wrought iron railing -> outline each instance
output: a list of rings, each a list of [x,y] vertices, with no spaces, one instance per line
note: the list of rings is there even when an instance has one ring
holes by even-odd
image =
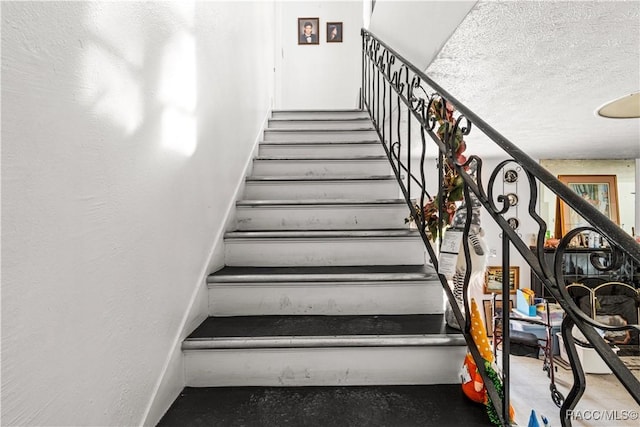
[[[598,322],[583,312],[567,291],[562,264],[564,253],[576,238],[588,233],[598,236],[608,247],[607,252],[592,248],[591,262],[599,271],[619,272],[616,279],[639,287],[638,279],[621,270],[640,265],[640,246],[636,241],[591,204],[560,181],[518,147],[509,141],[422,72],[369,31],[362,29],[362,79],[361,96],[362,108],[369,112],[382,142],[410,211],[411,218],[415,221],[433,265],[439,271],[438,252],[443,229],[447,228],[447,202],[451,203],[451,179],[461,186],[467,217],[462,228],[462,251],[465,257],[464,296],[463,312],[458,306],[448,279],[443,273],[438,276],[473,357],[483,378],[488,394],[502,425],[510,425],[509,409],[510,367],[509,310],[502,310],[503,339],[501,375],[504,391],[499,393],[483,368],[483,360],[470,334],[470,316],[467,295],[471,269],[469,237],[473,204],[479,202],[484,208],[482,219],[492,219],[500,229],[502,250],[502,295],[509,295],[510,250],[514,247],[565,313],[561,330],[573,374],[573,385],[565,398],[556,391],[554,400],[560,408],[560,419],[564,426],[571,426],[570,414],[586,389],[585,374],[577,353],[573,330],[574,325],[583,335],[587,346],[595,349],[636,402],[640,403],[640,384],[594,327],[605,331],[638,330],[638,325],[609,326]],[[544,256],[545,235],[548,226],[536,211],[539,191],[544,185],[584,220],[587,225],[571,230],[560,240],[555,253],[554,265],[548,265]],[[535,245],[524,241],[517,228],[505,215],[510,207],[510,195],[501,193],[495,181],[508,164],[524,172],[529,187],[528,214],[536,224]],[[461,156],[466,139],[473,146],[473,131],[483,135],[503,151],[505,160],[494,168],[486,185],[483,181],[482,159],[479,155]],[[437,185],[430,195],[427,187],[432,185],[427,176],[437,169]]]

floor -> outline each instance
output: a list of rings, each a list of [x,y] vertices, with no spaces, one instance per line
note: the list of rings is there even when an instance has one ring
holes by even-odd
[[[451,385],[411,386],[333,387],[245,387],[217,388],[185,388],[158,425],[159,427],[178,426],[208,427],[214,426],[278,427],[283,426],[335,427],[428,426],[440,427],[455,426],[491,426],[483,405],[471,402],[463,396],[459,384]]]
[[[460,385],[431,386],[349,387],[324,387],[280,388],[276,387],[186,388],[159,424],[159,426],[311,426],[437,426],[441,427],[456,426],[490,425],[483,406],[471,402],[462,396]],[[587,374],[587,388],[576,409],[582,413],[583,419],[572,418],[572,426],[637,427],[640,408],[612,374]],[[558,407],[552,402],[549,389],[550,381],[542,368],[544,360],[521,356],[511,356],[511,403],[515,410],[517,426],[527,426],[532,409],[537,412],[539,424],[543,427],[540,416],[544,415],[553,427],[561,426]],[[571,385],[571,373],[566,364],[556,360],[555,385],[565,397]],[[640,357],[635,357],[633,371],[640,380]]]
[[[585,393],[577,405],[576,410],[581,411],[584,419],[572,418],[572,426],[594,426],[619,427],[630,426],[637,427],[640,423],[640,407],[631,397],[613,374],[587,374],[587,387]],[[521,426],[527,426],[532,408],[536,411],[541,426],[540,415],[544,415],[549,421],[552,427],[560,426],[559,408],[552,401],[549,388],[550,380],[542,369],[544,360],[521,356],[511,356],[511,393],[512,405],[516,413],[516,423]],[[555,376],[555,384],[559,391],[566,397],[572,384],[572,376],[568,366],[560,361],[555,363],[557,370]],[[637,369],[631,370],[640,380],[640,365],[636,365]]]

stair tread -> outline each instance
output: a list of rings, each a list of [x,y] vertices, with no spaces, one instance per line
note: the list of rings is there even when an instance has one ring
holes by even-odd
[[[364,238],[387,237],[418,237],[420,233],[416,230],[405,228],[398,229],[354,230],[275,230],[253,231],[233,231],[225,233],[225,239],[242,238]]]
[[[340,133],[363,132],[374,132],[375,128],[368,122],[367,126],[364,124],[347,128],[323,127],[276,127],[263,129],[265,133],[320,133],[318,132],[327,133]]]
[[[253,200],[245,199],[236,202],[236,206],[260,206],[299,205],[405,205],[405,201],[402,199],[308,199],[286,200]]]
[[[269,121],[280,122],[286,122],[291,121],[295,122],[299,121],[324,122],[336,122],[334,121],[343,122],[362,121],[371,122],[369,116],[362,115],[358,117],[353,117],[345,116],[347,117],[325,118],[320,117],[318,118],[301,118],[273,117],[269,118]]]
[[[219,338],[304,337],[348,337],[352,340],[358,336],[397,336],[460,335],[460,332],[447,326],[443,314],[420,314],[416,315],[341,315],[337,316],[321,315],[279,315],[255,316],[208,317],[188,336],[187,341],[195,341]]]
[[[305,141],[301,140],[297,141],[282,140],[278,141],[270,140],[272,141],[260,141],[260,145],[294,145],[298,146],[303,145],[316,145],[314,146],[323,145],[361,145],[365,144],[370,145],[380,145],[379,140],[375,139],[368,139],[348,141],[341,140],[337,139],[332,140],[316,141]]]
[[[362,109],[355,108],[351,109],[276,109],[272,110],[272,113],[310,113],[314,112],[329,113],[367,113],[367,111]]]
[[[394,175],[297,175],[284,175],[280,176],[250,176],[245,179],[249,182],[260,181],[335,181],[345,181],[343,180],[351,181],[355,180],[359,181],[370,180],[395,180]]]
[[[172,426],[211,426],[215,425],[236,426],[273,426],[284,425],[318,427],[337,425],[356,427],[387,426],[490,426],[485,407],[472,402],[461,393],[459,384],[444,385],[374,386],[268,387],[225,387],[185,388],[158,424],[159,427]]]
[[[312,266],[284,267],[239,267],[227,266],[209,275],[207,280],[209,283],[259,281],[281,282],[286,281],[351,281],[396,280],[435,280],[436,276],[433,268],[427,265],[367,265],[365,266],[324,266],[320,267]]]
[[[257,156],[254,160],[265,161],[282,161],[286,160],[305,161],[327,161],[331,162],[342,161],[346,162],[349,161],[371,160],[380,161],[388,161],[387,157],[383,155],[369,155],[353,156],[333,157],[306,155],[294,156],[289,155],[285,156]]]

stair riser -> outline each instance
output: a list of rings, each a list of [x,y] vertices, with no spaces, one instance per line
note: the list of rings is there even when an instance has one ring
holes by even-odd
[[[205,350],[185,351],[186,385],[194,387],[237,386],[347,386],[370,385],[448,384],[459,383],[459,371],[466,352],[466,346],[433,346],[431,347],[366,347],[271,349]]]
[[[443,312],[443,291],[439,282],[376,282],[341,283],[320,282],[316,283],[245,283],[209,284],[209,316],[295,315],[351,315],[404,314],[434,314]]]
[[[259,144],[259,156],[307,156],[332,157],[337,159],[349,156],[376,155],[384,155],[384,149],[379,143],[359,144],[345,144],[334,143],[330,144],[314,144],[310,145],[292,144]]]
[[[351,119],[362,119],[369,118],[368,112],[353,110],[351,111],[274,111],[272,114],[272,118],[296,120],[318,120]]]
[[[342,181],[250,181],[246,182],[244,199],[253,200],[280,200],[303,199],[393,199],[399,196],[399,187],[395,180],[344,180]]]
[[[361,120],[279,120],[269,120],[268,129],[289,129],[293,128],[298,129],[304,129],[323,130],[327,129],[334,130],[338,129],[343,130],[374,129],[370,119],[363,119]]]
[[[254,160],[252,175],[257,176],[289,175],[296,176],[313,176],[336,175],[390,175],[392,170],[387,159],[374,160],[324,160]]]
[[[336,141],[378,141],[378,136],[375,130],[335,131],[305,131],[277,130],[266,129],[264,133],[263,140],[267,142],[313,142]]]
[[[423,244],[419,237],[412,237],[362,238],[301,238],[297,239],[281,238],[268,239],[264,238],[225,239],[225,263],[229,266],[344,266],[371,265],[422,265],[425,261]]]
[[[242,231],[257,230],[331,230],[404,228],[404,219],[408,214],[408,209],[405,205],[395,204],[393,205],[372,205],[360,206],[342,205],[326,206],[318,205],[265,207],[267,206],[238,207],[236,211],[237,217],[237,228]]]

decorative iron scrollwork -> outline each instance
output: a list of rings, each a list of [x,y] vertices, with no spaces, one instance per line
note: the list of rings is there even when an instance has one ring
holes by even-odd
[[[590,240],[585,249],[594,268],[622,278],[630,276],[624,271],[626,264],[640,265],[640,245],[541,166],[413,65],[367,30],[363,30],[363,71],[362,104],[371,116],[409,208],[411,219],[415,221],[434,266],[438,267],[438,260],[430,239],[447,226],[446,216],[454,214],[457,204],[448,204],[442,197],[445,186],[452,186],[447,178],[454,177],[458,186],[454,186],[467,201],[472,194],[483,207],[486,220],[492,220],[498,225],[507,257],[510,248],[515,248],[566,313],[562,328],[574,377],[574,385],[564,401],[551,389],[553,402],[561,403],[561,418],[563,425],[571,425],[566,413],[576,405],[586,386],[583,371],[576,353],[572,330],[574,325],[582,332],[587,342],[600,354],[635,400],[640,404],[640,383],[610,350],[593,328],[605,330],[630,330],[638,325],[616,326],[604,325],[583,313],[567,292],[563,269],[558,264],[572,241],[580,236],[597,235],[597,244]],[[545,258],[545,234],[549,226],[537,213],[539,187],[546,187],[592,225],[572,230],[560,240],[553,265],[547,265]],[[477,155],[466,156],[459,147],[479,132],[503,151],[505,159],[492,170],[483,172],[483,160]],[[501,416],[502,425],[509,424],[509,397],[507,392],[502,400],[493,387],[487,384],[489,394]],[[441,284],[459,322],[464,322],[465,314],[460,311],[446,279],[440,275]],[[518,231],[524,227],[526,214],[527,224],[535,224],[536,230],[533,248],[531,238],[524,242]],[[434,160],[437,164],[437,183],[435,190],[427,177],[432,174],[432,163],[427,160],[427,153],[432,146],[435,150]],[[465,263],[469,268],[468,225],[463,234]],[[479,354],[469,338],[468,330],[463,330],[473,356],[478,362]],[[508,391],[508,353],[503,359],[504,379]],[[467,172],[472,163],[476,171],[475,177]],[[464,292],[466,295],[469,279],[465,276]],[[526,213],[516,211],[526,205]],[[520,192],[523,182],[528,191]],[[436,226],[429,235],[428,226]],[[508,344],[508,330],[504,338]],[[485,186],[484,175],[489,177]]]

